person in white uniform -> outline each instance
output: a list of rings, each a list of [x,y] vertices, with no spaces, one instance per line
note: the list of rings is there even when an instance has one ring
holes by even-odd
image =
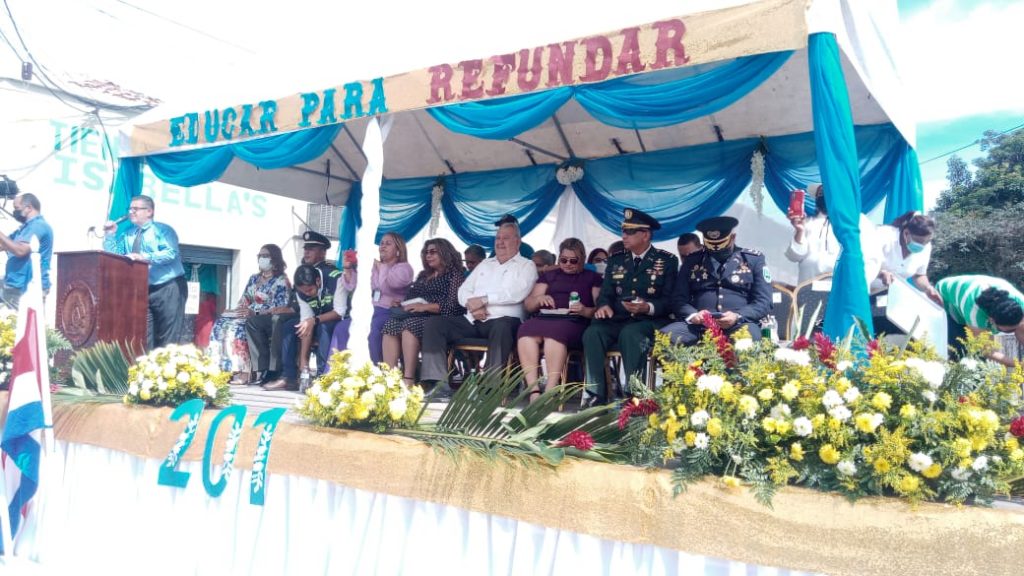
[[[810,217],[790,211],[786,214],[794,229],[794,236],[785,253],[787,259],[798,264],[798,284],[811,280],[823,274],[832,273],[841,251],[841,247],[834,233],[829,217],[823,184],[818,183],[808,185],[808,192],[815,200],[816,214]],[[862,213],[859,220],[860,239],[864,262],[866,283],[870,284],[878,275],[881,267],[881,254],[877,243],[874,239],[876,227]]]
[[[935,230],[935,223],[933,219],[923,214],[912,211],[900,216],[892,224],[878,227],[877,236],[882,255],[881,269],[877,277],[870,285],[870,292],[874,294],[885,290],[896,280],[907,280],[938,304],[942,305],[942,300],[938,292],[930,282],[927,273]]]

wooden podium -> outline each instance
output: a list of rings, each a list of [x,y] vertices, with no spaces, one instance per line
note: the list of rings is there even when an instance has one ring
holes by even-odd
[[[144,350],[146,346],[148,298],[148,263],[134,261],[126,257],[102,251],[58,252],[58,299],[56,311],[56,326],[77,350],[89,346],[98,341],[128,343],[128,350]]]

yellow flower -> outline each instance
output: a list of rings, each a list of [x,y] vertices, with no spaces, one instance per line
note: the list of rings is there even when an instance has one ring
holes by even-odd
[[[910,404],[904,404],[900,409],[899,413],[901,417],[908,419],[914,418],[916,416],[917,412],[916,408]]]
[[[820,429],[824,425],[825,421],[825,414],[818,414],[811,419],[812,423],[813,429]]]
[[[951,448],[956,455],[962,458],[969,457],[971,452],[971,442],[964,438],[958,438],[954,440]]]
[[[804,451],[801,444],[797,442],[791,445],[789,455],[792,460],[797,461],[802,461],[804,456]]]
[[[1020,462],[1024,457],[1024,452],[1021,448],[1017,448],[1010,452],[1009,456],[1009,460],[1013,462]]]
[[[788,421],[784,420],[780,420],[776,422],[776,429],[777,433],[781,434],[785,434],[789,432],[792,428],[792,423]]]
[[[841,421],[835,418],[830,417],[828,421],[828,428],[833,431],[837,431],[841,429],[843,425]]]
[[[848,378],[844,377],[840,377],[835,384],[835,389],[841,394],[845,393],[849,388],[851,384]]]
[[[784,399],[790,401],[797,397],[799,393],[799,382],[796,380],[790,380],[785,384],[781,387],[781,393]]]
[[[978,436],[971,437],[971,446],[974,451],[982,451],[988,446],[988,442],[986,438]]]
[[[677,405],[676,410],[678,416],[682,417],[686,416],[687,412],[688,412],[687,409],[686,405],[682,403]]]
[[[742,486],[742,481],[738,478],[734,476],[723,476],[723,481],[726,486],[730,488],[738,488]]]
[[[942,468],[938,463],[933,463],[933,464],[924,469],[921,473],[925,478],[932,479],[937,478],[940,474],[941,476]]]
[[[769,417],[767,417],[762,420],[762,428],[767,432],[771,433],[776,431],[776,419]]]
[[[819,450],[818,456],[824,463],[833,465],[840,461],[840,453],[830,444],[823,444]]]
[[[717,437],[721,435],[723,428],[722,421],[718,418],[712,418],[707,422],[706,427],[707,433],[712,437]]]
[[[919,480],[915,477],[911,475],[907,475],[901,479],[899,487],[901,492],[906,493],[911,493],[917,491],[919,487]]]
[[[685,433],[684,438],[685,443],[690,447],[693,447],[695,442],[696,437],[696,433],[691,430]]]
[[[855,421],[855,425],[857,429],[865,433],[871,433],[882,423],[882,418],[878,417],[871,413],[863,413],[856,416]]]
[[[648,423],[649,421],[649,426],[654,427],[658,427],[659,425],[659,419],[657,414],[650,414],[649,416]]]
[[[759,391],[757,395],[758,398],[763,401],[766,402],[770,401],[774,396],[774,392],[769,388],[764,388]]]
[[[873,463],[875,471],[880,474],[885,474],[891,470],[891,466],[887,459],[880,458]]]
[[[872,406],[879,410],[884,412],[891,407],[892,399],[890,395],[884,392],[878,392],[873,397],[871,401]]]
[[[735,398],[735,389],[732,383],[728,382],[724,382],[719,391],[719,397],[725,402],[732,402]]]
[[[151,393],[147,390],[142,390],[139,395],[140,399],[144,401],[150,400],[151,396]]]
[[[739,400],[739,406],[740,410],[750,416],[755,415],[759,407],[757,400],[753,397],[748,395],[742,395]]]
[[[365,403],[361,402],[357,402],[353,407],[353,417],[357,420],[362,420],[366,419],[369,415],[370,409]]]
[[[1019,448],[1019,442],[1016,438],[1011,436],[1005,440],[1005,446],[1008,451],[1012,451]]]
[[[669,444],[674,443],[677,437],[678,431],[682,428],[683,424],[676,419],[666,420],[664,427],[666,435],[666,439]]]

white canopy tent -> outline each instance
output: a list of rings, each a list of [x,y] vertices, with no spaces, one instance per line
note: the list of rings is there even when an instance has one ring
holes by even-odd
[[[849,0],[759,0],[751,2],[726,1],[689,3],[683,15],[673,3],[658,4],[643,11],[646,23],[675,17],[686,23],[687,71],[698,71],[719,61],[780,50],[795,51],[784,65],[745,97],[714,113],[683,124],[637,131],[613,127],[597,121],[572,99],[542,124],[509,140],[488,140],[451,132],[427,113],[426,85],[431,74],[423,69],[441,58],[457,67],[464,59],[516,52],[529,42],[539,46],[565,41],[569,29],[578,37],[618,30],[637,22],[621,11],[598,12],[578,4],[540,3],[529,27],[491,26],[486,35],[474,34],[474,45],[468,45],[462,36],[426,24],[399,39],[389,39],[383,72],[394,72],[400,61],[411,72],[383,78],[388,103],[386,115],[349,119],[322,156],[299,164],[275,169],[258,168],[236,156],[218,178],[223,182],[312,202],[345,204],[352,182],[362,181],[363,201],[359,247],[372,245],[379,215],[374,178],[397,179],[530,166],[534,163],[562,162],[571,158],[605,158],[627,153],[650,152],[716,142],[814,131],[807,57],[807,36],[819,32],[833,33],[839,46],[853,120],[856,125],[892,123],[910,146],[914,146],[914,125],[895,64],[898,17],[895,2],[860,3]],[[199,101],[188,107],[162,106],[139,117],[124,130],[121,138],[122,158],[224,146],[240,140],[205,143],[172,137],[172,123],[187,111],[224,109],[225,101],[205,108]],[[371,26],[350,28],[338,38],[339,53],[371,56],[343,63],[336,76],[346,80],[373,76],[366,69],[382,31]],[[276,99],[276,135],[300,128],[302,99],[296,93]],[[586,235],[579,229],[597,226],[574,217],[572,222],[555,222],[557,231]],[[357,316],[351,341],[357,342],[369,328]],[[588,10],[587,29],[581,29],[576,14]],[[248,102],[254,104],[279,94],[263,92]],[[579,214],[581,210],[563,202],[563,214]],[[607,35],[621,48],[621,36]],[[576,71],[583,66],[581,54],[577,54]],[[344,95],[344,84],[333,88]]]

